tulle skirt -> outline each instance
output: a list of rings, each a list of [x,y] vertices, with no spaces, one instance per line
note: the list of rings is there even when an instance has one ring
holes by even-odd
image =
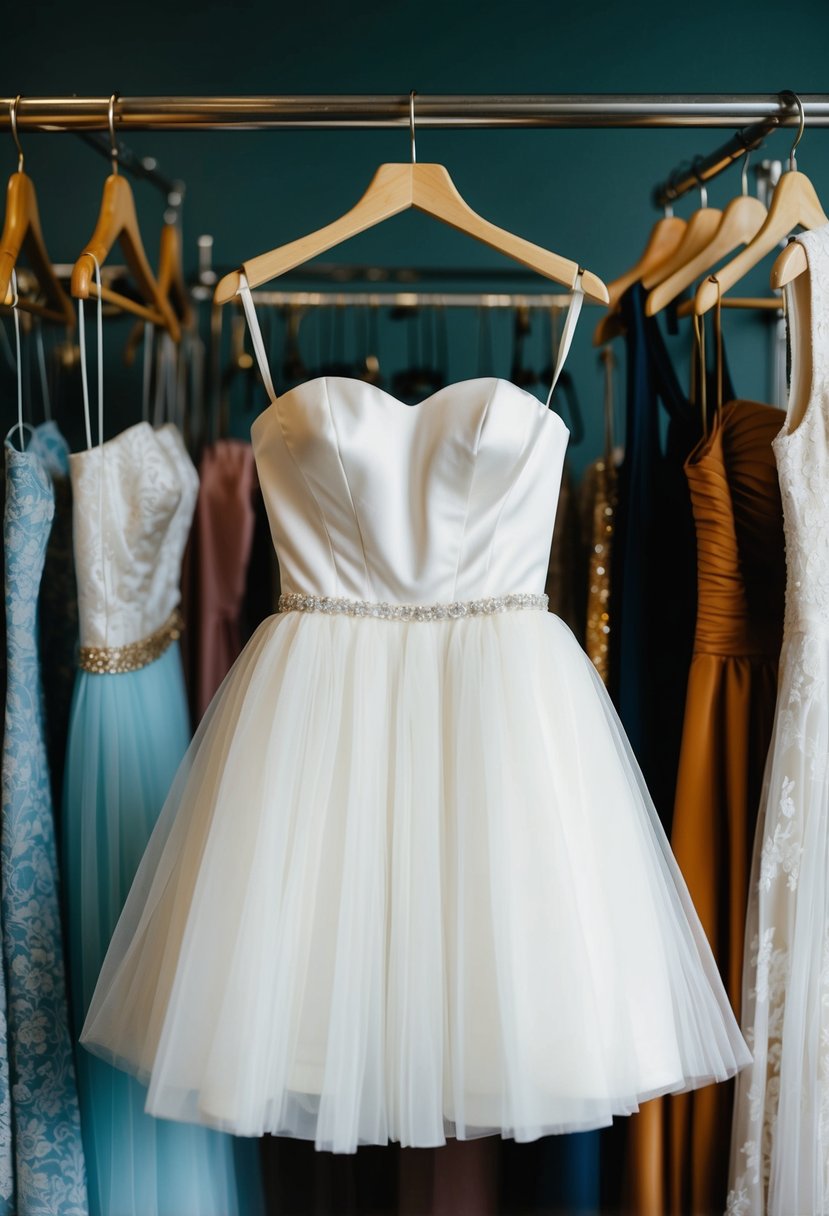
[[[64,789],[63,856],[67,905],[72,1006],[76,1027],[82,1024],[102,962],[136,870],[190,737],[178,646],[173,646],[155,662],[132,673],[103,675],[78,672],[72,703]],[[92,1216],[245,1216],[257,1210],[240,1197],[237,1179],[237,1146],[231,1138],[208,1129],[158,1120],[145,1113],[146,1089],[136,1080],[81,1049],[77,1051],[78,1083]],[[242,1178],[256,1204],[256,1156]],[[252,1145],[239,1145],[247,1157]]]
[[[738,1079],[732,1133],[729,1216],[809,1216],[829,1210],[829,635],[793,633],[783,646],[774,732],[769,752],[754,851],[747,922],[743,995],[743,1025],[755,1056],[752,1066]]]
[[[272,1132],[314,1139],[318,1147],[342,1151],[391,1139],[419,1147],[496,1131],[519,1140],[604,1125],[654,1095],[726,1078],[749,1060],[700,925],[606,691],[566,625],[548,613],[527,611],[422,623],[289,612],[261,625],[215,696],[180,769],[114,935],[81,1037],[87,1046],[149,1083],[148,1111],[250,1135]]]

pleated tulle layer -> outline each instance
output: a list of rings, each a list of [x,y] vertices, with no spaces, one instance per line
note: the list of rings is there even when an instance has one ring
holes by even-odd
[[[749,1059],[689,898],[604,688],[566,626],[550,614],[528,611],[454,621],[412,623],[299,613],[272,617],[259,628],[215,697],[180,770],[116,931],[82,1036],[88,1046],[149,1082],[148,1111],[256,1136],[267,1131],[315,1139],[317,1146],[342,1151],[391,1139],[419,1147],[495,1131],[519,1139],[604,1125],[650,1096],[726,1078]]]
[[[78,1027],[82,1024],[107,947],[152,830],[188,743],[189,729],[178,646],[172,647],[157,661],[133,673],[110,675],[78,673],[72,704],[65,774],[63,839],[64,875],[69,917],[70,973],[73,1014]],[[145,1113],[146,1087],[80,1048],[77,1053],[79,1098],[92,1216],[239,1216],[258,1211],[255,1157],[246,1161],[238,1176],[245,1191],[250,1188],[251,1206],[242,1200],[237,1179],[237,1152],[250,1148],[212,1130],[157,1120]]]
[[[738,1080],[732,1133],[729,1216],[786,1216],[829,1212],[829,750],[829,639],[828,634],[791,632],[782,651],[776,716],[755,841],[747,924],[742,1023],[754,1053],[754,1063]]]

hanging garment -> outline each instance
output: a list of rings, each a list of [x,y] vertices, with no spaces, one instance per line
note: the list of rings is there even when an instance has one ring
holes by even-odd
[[[70,457],[75,503],[75,552],[79,586],[82,651],[72,706],[65,781],[63,832],[73,1006],[77,1026],[82,1024],[102,961],[135,872],[190,735],[177,639],[178,572],[197,493],[197,477],[175,428],[138,423],[106,443]],[[233,1142],[206,1130],[163,1123],[144,1113],[146,1091],[138,1082],[80,1049],[77,1056],[91,1211],[102,1216],[202,1216],[246,1216],[238,1201]]]
[[[252,426],[254,449],[283,573],[283,611],[260,626],[202,721],[149,845],[104,964],[82,1035],[84,1043],[148,1080],[150,1112],[255,1134],[270,1130],[316,1140],[317,1147],[351,1152],[361,1143],[441,1144],[446,1137],[498,1131],[520,1140],[606,1124],[647,1096],[731,1075],[748,1057],[690,900],[600,679],[564,624],[547,612],[543,586],[556,507],[550,470],[561,470],[568,429],[543,403],[503,379],[454,383],[411,409],[368,383],[335,377],[314,379],[275,398],[249,291],[243,296],[271,403]]]
[[[627,374],[625,453],[618,475],[618,494],[612,552],[610,607],[613,629],[609,666],[611,694],[665,829],[670,832],[684,710],[684,696],[693,643],[696,594],[694,530],[683,464],[701,434],[699,410],[683,395],[672,368],[656,318],[644,318],[645,293],[640,283],[627,290],[620,304],[626,330]],[[662,436],[663,409],[668,423]]]
[[[197,503],[192,554],[196,574],[193,603],[195,614],[194,628],[197,641],[195,710],[197,721],[201,719],[214,695],[242,648],[241,618],[255,522],[253,500],[257,482],[251,444],[233,439],[219,439],[205,449],[200,464],[200,489]]]
[[[784,510],[787,563],[785,626],[773,737],[766,770],[752,864],[744,964],[743,1023],[753,1044],[754,1061],[737,1087],[731,1149],[729,1216],[812,1216],[829,1210],[829,747],[829,357],[829,226],[799,235],[810,269],[787,290],[793,377],[785,423],[774,443]]]
[[[70,707],[75,677],[78,634],[77,594],[72,539],[72,500],[69,470],[69,446],[54,421],[48,421],[37,427],[36,433],[52,479],[55,501],[55,512],[45,555],[44,573],[41,582],[39,610],[40,648],[45,710],[45,729],[53,805],[60,807]]]
[[[609,682],[609,657],[612,640],[611,607],[611,575],[615,518],[618,496],[618,470],[611,453],[599,459],[589,466],[583,478],[580,498],[588,558],[586,619],[585,626],[585,650],[605,684]]]
[[[15,427],[18,436],[31,435],[23,452],[6,440],[6,493],[4,529],[7,678],[2,767],[2,824],[0,858],[3,957],[5,976],[4,1024],[0,1021],[0,1212],[16,1216],[84,1216],[88,1209],[79,1110],[65,987],[53,810],[46,750],[38,637],[38,595],[55,505],[49,468],[51,432],[23,427]]]
[[[560,479],[556,475],[556,484],[558,488],[558,502],[544,591],[548,598],[548,608],[568,625],[580,642],[584,635],[584,615],[581,602],[579,573],[580,569],[579,521],[576,494],[569,466],[565,463]]]
[[[737,400],[715,414],[710,431],[685,464],[696,525],[698,570],[698,604],[694,653],[690,668],[671,842],[734,1006],[739,1010],[749,867],[764,767],[771,736],[783,620],[785,565],[782,513],[772,442],[783,420],[778,408]],[[653,1214],[718,1215],[725,1208],[733,1087],[724,1084],[663,1101],[663,1132],[652,1141],[663,1145],[663,1160],[651,1160],[652,1171],[640,1160],[640,1188],[650,1191],[643,1209]]]

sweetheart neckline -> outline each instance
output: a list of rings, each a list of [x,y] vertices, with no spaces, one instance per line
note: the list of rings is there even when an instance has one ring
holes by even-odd
[[[256,417],[251,424],[251,433],[258,424],[268,416],[272,409],[296,393],[315,385],[341,382],[350,385],[357,385],[374,391],[405,411],[416,411],[430,404],[447,391],[478,383],[485,383],[493,386],[488,399],[492,400],[498,387],[506,386],[552,417],[562,427],[569,439],[570,431],[562,417],[533,394],[503,377],[494,376],[470,377],[444,385],[428,396],[417,402],[410,404],[396,397],[380,386],[356,377],[337,375],[320,375],[293,386],[271,400]]]

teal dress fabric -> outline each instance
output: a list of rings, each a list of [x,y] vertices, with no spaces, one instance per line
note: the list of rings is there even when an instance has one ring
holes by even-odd
[[[75,1032],[82,1026],[104,956],[143,853],[191,735],[179,647],[176,641],[157,659],[134,671],[103,674],[77,671],[71,706],[63,792],[62,854],[67,902],[72,1011]],[[78,1047],[76,1053],[91,1214],[99,1216],[257,1216],[260,1199],[256,1141],[241,1141],[204,1127],[155,1119],[145,1113],[146,1089],[136,1079]],[[76,473],[91,452],[72,457],[76,569],[81,609],[81,639],[83,644],[85,593],[101,562],[107,568],[106,582],[140,598],[141,579],[131,587],[129,565],[139,568],[138,557],[120,542],[132,536],[147,560],[147,544],[155,545],[156,566],[171,568],[176,598],[180,559],[193,511],[175,506],[184,495],[194,504],[196,489],[181,479],[196,475],[166,458],[150,427],[142,423],[103,445],[113,476],[100,500],[97,475],[80,485]],[[127,522],[118,542],[101,530],[107,541],[79,547],[79,529],[101,519],[119,514]]]
[[[46,751],[37,623],[40,584],[54,512],[54,494],[50,473],[53,435],[38,428],[23,452],[6,443],[6,497],[4,519],[5,597],[7,640],[7,679],[2,771],[2,845],[0,849],[0,877],[6,1025],[0,1029],[4,1051],[0,1055],[0,1212],[26,1216],[85,1216],[88,1208],[78,1100],[66,999],[52,800]]]

